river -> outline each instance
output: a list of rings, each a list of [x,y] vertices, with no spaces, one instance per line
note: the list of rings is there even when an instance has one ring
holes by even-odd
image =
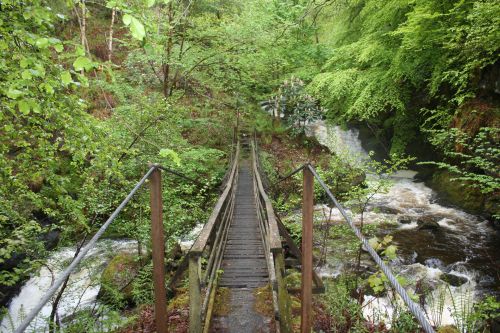
[[[398,258],[390,263],[394,272],[406,278],[409,290],[414,291],[417,283],[424,284],[430,293],[425,306],[430,320],[437,325],[462,324],[456,322],[459,304],[471,309],[473,302],[486,295],[499,295],[500,282],[497,268],[500,261],[500,239],[499,232],[493,228],[489,222],[480,217],[469,214],[456,207],[450,207],[439,203],[437,193],[423,183],[415,179],[416,172],[409,170],[401,170],[391,177],[392,184],[387,193],[377,193],[371,201],[364,218],[367,223],[381,223],[377,233],[380,238],[388,234],[392,235],[394,244],[398,247]],[[344,129],[320,121],[309,125],[309,135],[314,135],[318,141],[332,152],[354,156],[354,163],[361,163],[369,157],[363,146],[356,129]],[[366,296],[364,306],[364,316],[372,320],[389,322],[394,310],[388,296],[380,297]],[[337,260],[330,260],[319,269],[322,276],[336,276],[344,269],[345,263]],[[426,219],[437,223],[439,227],[433,230],[420,230],[417,224],[418,219]],[[342,219],[338,211],[334,210],[330,220],[341,223]],[[329,211],[327,206],[316,206],[317,210]],[[354,221],[360,217],[353,215]],[[448,284],[444,280],[453,282]],[[332,253],[337,250],[332,248]]]

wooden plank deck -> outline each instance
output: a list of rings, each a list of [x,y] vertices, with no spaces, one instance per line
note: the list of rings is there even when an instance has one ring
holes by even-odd
[[[255,288],[268,285],[268,273],[264,250],[260,231],[258,223],[251,170],[248,161],[242,161],[240,166],[233,220],[229,230],[228,239],[222,262],[222,267],[223,272],[220,283],[220,287],[239,288]]]
[[[221,268],[223,272],[219,284],[219,288],[228,288],[230,297],[228,306],[229,313],[222,315],[215,315],[212,319],[210,332],[225,333],[251,333],[258,332],[267,333],[274,332],[274,321],[272,316],[266,316],[256,311],[256,299],[255,294],[256,288],[263,287],[269,284],[269,274],[261,234],[259,227],[254,196],[253,180],[249,160],[243,160],[240,164],[234,212],[222,261]]]

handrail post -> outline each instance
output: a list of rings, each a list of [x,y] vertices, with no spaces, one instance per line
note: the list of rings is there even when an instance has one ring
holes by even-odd
[[[202,332],[201,323],[202,320],[201,315],[201,286],[200,281],[201,277],[200,272],[200,256],[194,253],[189,254],[189,333],[198,333]]]
[[[164,233],[162,213],[162,200],[161,177],[161,169],[155,168],[150,177],[150,185],[151,227],[152,248],[153,264],[153,271],[155,302],[155,320],[158,333],[167,333],[167,306],[165,282],[165,269],[164,260],[165,252]]]
[[[303,169],[303,210],[302,233],[302,271],[301,294],[301,333],[311,333],[311,319],[312,297],[312,252],[313,230],[313,213],[314,185],[314,177],[311,171],[307,167]]]

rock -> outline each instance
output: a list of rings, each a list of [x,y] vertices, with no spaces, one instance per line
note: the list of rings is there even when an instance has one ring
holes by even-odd
[[[423,216],[418,218],[417,221],[418,226],[418,230],[436,230],[440,228],[440,226],[434,219],[434,217],[427,215],[429,216]]]
[[[453,286],[458,287],[469,281],[467,278],[462,276],[456,275],[452,273],[443,273],[440,277],[440,279],[446,282],[450,285]]]
[[[108,263],[101,276],[101,286],[97,297],[103,302],[117,307],[118,308],[122,308],[133,305],[132,290],[132,281],[140,269],[140,264],[131,253],[122,252],[118,254]]]
[[[388,214],[392,214],[394,215],[399,214],[402,212],[398,209],[386,206],[378,206],[377,208],[381,213]]]
[[[491,333],[500,333],[500,318],[493,318],[491,321]]]
[[[397,222],[403,224],[408,224],[412,223],[412,219],[408,216],[398,216],[397,218]]]
[[[430,186],[443,196],[445,200],[466,210],[473,213],[482,213],[485,208],[485,195],[481,193],[479,189],[468,186],[462,186],[460,182],[451,180],[455,177],[451,173],[445,170],[439,170],[434,173]]]

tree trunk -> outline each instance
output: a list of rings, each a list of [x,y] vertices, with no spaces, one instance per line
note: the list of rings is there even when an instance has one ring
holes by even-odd
[[[110,62],[112,61],[113,43],[113,34],[114,24],[116,12],[116,8],[113,8],[112,11],[111,21],[109,31],[108,51],[108,62]]]
[[[81,34],[81,42],[82,46],[87,54],[90,54],[88,43],[86,36],[87,24],[86,17],[87,13],[86,4],[85,0],[81,0],[81,11],[82,15]]]
[[[173,5],[170,1],[168,9],[168,18],[169,26],[168,37],[166,47],[166,61],[163,65],[163,76],[164,74],[163,83],[163,93],[166,98],[170,97],[171,91],[171,87],[169,78],[170,74],[170,68],[171,56],[173,45],[173,33],[174,27],[172,26],[173,18]]]

